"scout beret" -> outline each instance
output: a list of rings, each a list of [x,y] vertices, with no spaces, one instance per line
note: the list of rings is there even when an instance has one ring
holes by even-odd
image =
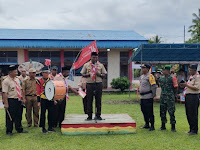
[[[42,72],[46,72],[49,73],[50,72],[48,67],[46,66],[42,68]]]
[[[18,66],[16,65],[11,65],[8,67],[8,71],[18,70],[17,69]]]
[[[58,67],[56,66],[54,66],[50,69],[54,70],[58,70]]]
[[[69,70],[72,68],[69,66],[64,66],[66,67],[62,67],[62,71]]]
[[[92,51],[91,56],[98,56],[98,53],[97,52],[93,52]]]
[[[147,64],[143,64],[142,63],[141,68],[146,68],[150,69],[151,67],[151,66]]]
[[[171,66],[169,65],[165,65],[163,69],[164,70],[169,70],[170,72]]]
[[[191,65],[189,65],[191,66],[188,68],[193,69],[197,70],[198,65],[197,64],[193,64]]]

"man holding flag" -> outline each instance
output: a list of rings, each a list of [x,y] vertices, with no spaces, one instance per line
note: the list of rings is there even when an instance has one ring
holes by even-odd
[[[106,70],[103,64],[101,64],[98,60],[98,53],[96,52],[92,52],[91,55],[91,60],[85,64],[84,65],[81,72],[82,76],[86,78],[86,85],[87,103],[87,110],[88,116],[87,120],[92,120],[93,107],[93,98],[95,95],[95,120],[102,120],[101,115],[101,103],[102,91],[103,85],[102,87],[102,82],[103,76],[104,78],[107,73]]]

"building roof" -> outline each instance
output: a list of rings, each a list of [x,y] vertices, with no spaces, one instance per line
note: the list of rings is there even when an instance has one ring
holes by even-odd
[[[0,48],[82,48],[88,45],[93,41],[96,40],[97,42],[97,47],[100,48],[130,48],[130,49],[138,47],[142,44],[146,44],[148,40],[144,38],[144,37],[133,31],[129,31],[95,30],[53,30],[31,29],[0,29]]]
[[[200,63],[200,44],[142,44],[134,53],[130,59],[129,62],[133,61],[145,63],[156,64],[183,64]]]
[[[125,30],[123,31],[109,30],[52,30],[32,29],[0,29],[0,39],[19,39],[46,40],[148,40],[144,38],[144,37],[133,31],[129,31]]]

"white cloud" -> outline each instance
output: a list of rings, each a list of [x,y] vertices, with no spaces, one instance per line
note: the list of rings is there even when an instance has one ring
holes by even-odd
[[[150,39],[149,35],[160,35],[165,42],[183,42],[183,26],[186,25],[186,32],[192,21],[192,13],[197,13],[199,0],[170,0],[166,1],[154,0],[106,0],[58,0],[22,0],[18,1],[14,0],[0,0],[0,28],[4,28],[47,29],[69,29],[92,30],[133,30]],[[191,35],[187,33],[186,36],[187,38]]]

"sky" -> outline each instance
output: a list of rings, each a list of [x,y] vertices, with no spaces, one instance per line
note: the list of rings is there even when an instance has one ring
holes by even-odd
[[[186,40],[190,37],[190,33],[187,32],[189,27],[192,23],[193,18],[192,13],[198,13],[198,7],[200,9],[199,0],[168,0],[164,1],[160,0],[18,0],[0,0],[0,28],[19,29],[55,29],[78,30],[133,30],[148,39],[156,35],[158,35],[163,43],[184,43],[184,25],[186,30]]]

